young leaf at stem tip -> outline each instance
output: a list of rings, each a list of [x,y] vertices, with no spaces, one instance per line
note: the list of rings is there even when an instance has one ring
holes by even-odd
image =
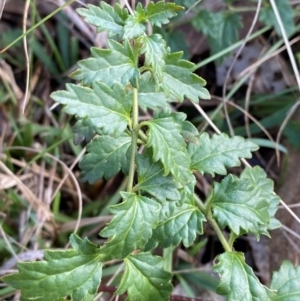
[[[160,1],[155,3],[151,1],[146,8],[142,9],[142,6],[139,2],[136,8],[136,15],[137,19],[141,22],[145,22],[149,21],[151,24],[156,26],[161,27],[161,25],[169,23],[169,19],[177,15],[177,13],[184,9],[184,7],[176,5],[175,3],[167,3],[164,1]]]
[[[123,38],[125,21],[128,17],[128,13],[127,9],[122,9],[118,3],[113,6],[113,7],[109,5],[103,1],[101,1],[100,6],[88,5],[87,8],[80,8],[76,11],[84,18],[86,22],[96,26],[98,32],[108,31],[110,37],[115,37],[120,40]]]

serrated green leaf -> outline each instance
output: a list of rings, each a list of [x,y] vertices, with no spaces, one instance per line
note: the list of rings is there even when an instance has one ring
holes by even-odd
[[[127,39],[123,45],[113,40],[109,40],[108,43],[110,49],[100,49],[95,47],[91,48],[91,53],[93,57],[80,61],[78,63],[79,68],[74,72],[70,74],[72,78],[83,82],[84,84],[89,85],[96,81],[100,81],[110,86],[116,83],[119,83],[125,87],[129,82],[135,87],[137,87],[137,80],[140,76],[139,72],[132,48]]]
[[[188,61],[181,59],[183,52],[176,52],[168,55],[165,60],[166,65],[163,74],[163,78],[161,86],[167,94],[173,94],[181,103],[185,97],[198,104],[199,98],[206,99],[210,98],[209,92],[204,88],[206,81],[197,75],[193,73],[194,64]]]
[[[190,142],[194,143],[198,145],[199,143],[199,133],[196,127],[190,122],[186,120],[187,115],[185,113],[179,112],[172,112],[170,107],[165,107],[163,110],[154,114],[154,118],[159,118],[172,117],[176,123],[178,123],[181,128],[181,134],[186,142]]]
[[[262,225],[259,233],[269,236],[268,230],[272,230],[280,227],[281,223],[275,217],[276,211],[277,213],[279,202],[280,204],[280,199],[274,192],[274,184],[272,180],[268,178],[266,174],[263,169],[258,166],[256,166],[251,169],[248,168],[244,170],[240,177],[243,179],[249,179],[253,186],[257,186],[261,189],[260,196],[269,203],[269,210],[268,208],[269,218],[268,216],[269,223]]]
[[[115,215],[111,222],[100,232],[100,235],[104,237],[110,237],[109,241],[101,248],[101,252],[108,258],[121,259],[129,255],[130,253],[139,248],[143,248],[151,236],[152,234],[152,229],[156,227],[158,221],[158,217],[160,206],[157,202],[146,197],[140,196],[133,193],[129,193],[121,192],[124,201],[120,204],[110,207],[111,213]]]
[[[152,152],[148,150],[144,155],[140,155],[137,157],[138,173],[138,182],[133,189],[134,192],[140,190],[148,193],[153,196],[158,200],[163,203],[166,199],[174,201],[178,201],[180,199],[180,195],[175,185],[173,177],[171,175],[167,176],[164,176],[164,170],[163,165],[159,162],[153,162],[152,157]]]
[[[162,221],[160,221],[157,227],[154,231],[152,240],[156,240],[161,248],[166,248],[172,246],[177,246],[181,241],[185,247],[190,247],[196,238],[197,234],[203,234],[203,222],[206,221],[204,216],[195,205],[189,204],[175,205],[168,202],[164,204],[164,207]]]
[[[86,143],[90,142],[96,132],[95,128],[93,126],[84,124],[84,119],[81,119],[77,121],[72,128],[72,131],[74,135],[73,137],[73,141],[75,145],[78,145],[82,143],[82,142],[86,142]]]
[[[218,27],[218,22],[219,20],[216,13],[204,9],[199,12],[192,20],[192,24],[197,31],[201,31],[205,35],[209,37],[216,38],[218,37],[219,28]]]
[[[139,37],[143,35],[145,31],[145,26],[141,23],[140,22],[136,16],[129,16],[126,22],[124,29],[124,38],[127,39],[131,39]]]
[[[269,202],[265,199],[261,187],[254,185],[248,178],[239,178],[232,175],[227,175],[220,184],[215,182],[213,195],[209,201],[213,209],[213,215],[217,220],[223,229],[227,226],[237,235],[246,232],[248,233],[259,234],[262,226],[267,227],[270,219],[269,214]]]
[[[88,124],[95,128],[95,127],[102,130],[104,134],[113,135],[117,136],[124,132],[130,119],[130,113],[132,102],[131,95],[125,91],[125,90],[121,85],[117,84],[111,88],[103,83],[96,82],[92,84],[93,89],[72,84],[66,84],[67,91],[58,91],[51,94],[51,97],[58,102],[65,105],[64,111],[69,114],[75,115],[79,118],[84,118]]]
[[[99,253],[99,248],[86,239],[82,240],[77,236],[72,234],[69,241],[74,249],[63,251],[55,251],[47,250],[44,254],[44,261],[29,263],[18,263],[19,273],[3,277],[2,280],[14,288],[21,290],[23,299],[37,300],[52,301],[65,296],[71,295],[73,301],[83,301],[88,294],[95,294],[100,284],[102,273],[101,255]]]
[[[215,134],[211,137],[206,133],[202,133],[199,138],[200,142],[200,146],[193,144],[189,144],[188,150],[191,160],[191,169],[196,170],[202,173],[209,173],[214,177],[215,173],[226,176],[227,172],[226,168],[240,166],[240,158],[251,158],[252,156],[251,152],[255,151],[259,148],[257,145],[239,136],[229,137],[225,134]]]
[[[165,57],[167,53],[166,48],[166,44],[161,35],[157,34],[154,34],[150,36],[145,36],[141,38],[142,46],[140,50],[140,53],[145,55],[145,61],[144,65],[147,66],[151,66],[153,69],[153,73],[161,82],[161,80],[163,76],[163,71],[165,64]]]
[[[219,35],[215,36],[208,36],[208,42],[210,46],[212,54],[216,54],[226,48],[238,41],[238,32],[242,25],[241,18],[238,14],[231,12],[226,12],[214,13],[214,19],[219,29],[215,32]],[[219,65],[222,61],[223,57],[219,57],[216,61]]]
[[[274,300],[275,292],[273,292],[266,287],[261,284],[251,268],[245,263],[244,254],[237,252],[226,252],[216,257],[218,263],[213,267],[213,271],[220,274],[221,278],[220,284],[217,288],[217,292],[222,295],[226,295],[228,301],[269,301]]]
[[[128,299],[131,301],[164,301],[169,300],[172,290],[171,279],[172,275],[164,270],[163,269],[163,263],[162,258],[146,253],[138,253],[140,254],[131,255],[124,259],[126,269],[116,293],[121,294],[127,290],[128,294]]]
[[[124,134],[116,138],[113,138],[109,136],[104,136],[96,137],[87,147],[87,154],[83,158],[79,164],[79,166],[81,169],[81,178],[83,181],[87,181],[91,184],[104,177],[108,179],[112,178],[115,175],[122,169],[123,173],[128,174],[130,156],[131,142],[131,138],[128,134]]]
[[[164,175],[166,176],[171,172],[176,180],[183,184],[183,185],[189,182],[191,173],[190,174],[189,165],[190,163],[186,149],[186,146],[183,138],[180,133],[181,129],[179,125],[171,118],[164,118],[160,119],[155,119],[143,123],[148,127],[148,138],[147,147],[152,147],[153,151],[153,157],[154,161],[160,160],[164,167],[165,172]]]
[[[172,98],[166,96],[166,95],[163,91],[157,90],[157,86],[153,77],[152,77],[150,72],[147,72],[143,73],[139,82],[138,97],[139,105],[145,112],[148,108],[155,111],[160,110],[158,109],[169,107],[169,102],[171,102]]]
[[[289,36],[294,33],[295,29],[294,17],[294,13],[292,8],[291,5],[288,0],[275,0],[275,5],[276,5],[282,21],[284,28],[286,32],[287,36]],[[260,13],[260,21],[263,22],[267,25],[272,26],[275,28],[276,32],[279,36],[282,36],[282,33],[276,17],[273,11],[272,6],[268,3],[263,7],[261,8]]]
[[[181,123],[182,127],[182,129],[181,134],[186,142],[191,143],[198,145],[200,144],[198,136],[199,136],[199,133],[196,127],[190,122],[185,120]]]
[[[80,8],[76,11],[82,16],[83,16],[86,22],[96,26],[98,32],[108,31],[110,37],[117,37],[119,40],[123,38],[123,29],[125,22],[128,17],[128,12],[126,9],[122,9],[119,4],[115,4],[113,7],[109,5],[103,1],[101,1],[100,6],[88,5],[87,8]]]
[[[137,18],[143,22],[147,22],[148,21],[153,25],[160,27],[164,24],[167,24],[169,21],[169,19],[177,15],[178,12],[183,11],[184,7],[176,5],[175,3],[167,3],[164,1],[160,1],[156,3],[155,3],[151,1],[148,5],[144,10],[138,9],[137,8],[136,14]]]
[[[279,271],[273,273],[273,275],[271,283],[270,288],[277,291],[277,295],[273,301],[295,301],[300,300],[300,266],[294,267],[290,261],[285,260],[280,267]]]

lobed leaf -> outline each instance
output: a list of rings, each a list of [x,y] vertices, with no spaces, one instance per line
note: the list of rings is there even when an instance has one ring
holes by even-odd
[[[125,87],[130,82],[132,86],[137,87],[137,81],[140,75],[139,72],[133,51],[128,40],[125,40],[124,45],[121,44],[113,40],[109,40],[108,43],[110,49],[100,49],[95,47],[91,48],[91,53],[93,57],[82,60],[78,62],[79,68],[69,75],[74,79],[82,81],[85,85],[89,85],[96,81],[100,81],[110,86],[114,85],[115,83],[119,83]]]
[[[44,254],[45,261],[18,263],[19,273],[5,276],[1,279],[14,288],[21,290],[23,300],[29,300],[52,301],[65,296],[71,295],[73,301],[83,301],[90,294],[95,294],[100,284],[102,273],[101,255],[99,253],[99,248],[86,239],[82,240],[73,233],[69,239],[73,249],[64,251],[55,251],[47,250]]]
[[[213,271],[220,274],[221,278],[219,286],[217,288],[217,293],[227,296],[227,301],[263,301],[274,301],[275,292],[273,292],[266,287],[261,284],[251,268],[245,263],[244,254],[237,252],[226,252],[216,257],[218,263],[213,267]]]
[[[191,142],[196,144],[199,145],[199,133],[196,127],[190,122],[186,120],[187,115],[185,113],[179,112],[172,112],[170,107],[165,107],[163,110],[154,114],[154,118],[163,118],[172,117],[177,124],[181,127],[181,132],[180,132],[186,142]]]
[[[169,19],[177,15],[178,12],[184,9],[184,7],[176,5],[175,3],[167,3],[164,1],[160,1],[155,3],[151,1],[145,9],[141,9],[141,6],[137,6],[136,11],[136,15],[138,19],[142,22],[146,22],[148,21],[153,25],[160,27],[164,24],[167,24],[169,21]]]
[[[139,82],[138,97],[139,105],[145,112],[148,108],[154,110],[152,111],[157,111],[163,108],[169,107],[169,102],[173,101],[172,100],[171,98],[166,96],[166,94],[162,91],[157,91],[157,87],[153,77],[151,77],[151,73],[150,72],[146,72],[144,73],[143,73]]]
[[[131,138],[128,134],[123,134],[115,139],[110,136],[104,136],[96,137],[87,147],[87,154],[83,158],[79,164],[79,166],[81,169],[81,178],[83,181],[87,181],[91,184],[102,178],[109,179],[115,175],[122,169],[123,173],[128,174],[130,157],[131,143]]]
[[[145,36],[141,37],[142,46],[140,50],[140,53],[145,55],[145,61],[144,65],[147,66],[151,66],[153,69],[153,74],[161,81],[165,64],[165,58],[167,53],[166,48],[166,44],[161,35],[157,34],[154,34],[150,36]]]
[[[218,23],[219,19],[218,15],[214,12],[208,11],[210,10],[203,9],[193,18],[191,22],[193,26],[197,31],[201,31],[205,35],[209,37],[215,38],[219,38],[218,37],[219,27],[218,29],[219,24]]]
[[[181,103],[185,97],[191,100],[196,103],[198,103],[199,98],[206,99],[210,99],[209,92],[204,88],[206,81],[197,75],[193,73],[194,64],[188,61],[181,59],[183,52],[177,52],[168,54],[165,60],[165,66],[163,74],[163,79],[161,85],[164,91],[168,94],[173,94]]]
[[[165,172],[164,173],[165,176],[171,172],[177,182],[178,181],[183,185],[189,182],[191,173],[189,167],[190,162],[188,157],[184,140],[180,133],[181,129],[179,125],[171,118],[162,118],[160,119],[154,119],[143,123],[148,127],[148,141],[146,145],[148,147],[152,147],[153,151],[153,157],[154,161],[160,160],[164,167]]]
[[[143,35],[145,31],[145,26],[139,21],[137,17],[133,16],[129,16],[126,22],[124,29],[124,39],[131,39],[139,37]]]
[[[212,54],[216,54],[226,48],[238,41],[238,34],[239,30],[242,26],[241,18],[238,14],[231,12],[221,12],[219,13],[214,13],[214,21],[217,27],[217,32],[216,30],[217,35],[212,36],[208,36],[208,42],[210,46]],[[223,59],[221,57],[216,60],[219,65]]]
[[[260,194],[262,199],[266,200],[269,204],[269,208],[268,210],[269,216],[268,218],[269,222],[261,226],[259,233],[269,236],[268,230],[272,230],[280,227],[281,223],[275,217],[276,211],[277,213],[279,202],[280,204],[280,199],[274,192],[274,184],[272,180],[268,178],[266,174],[263,169],[258,166],[256,166],[251,169],[248,168],[244,170],[240,177],[243,179],[249,179],[253,186],[257,186],[261,189]]]
[[[120,85],[116,84],[112,88],[100,82],[96,82],[92,84],[92,89],[72,84],[66,84],[67,91],[58,91],[51,94],[51,97],[58,102],[65,105],[64,110],[67,113],[71,115],[76,115],[76,117],[84,119],[88,124],[94,128],[102,130],[104,134],[118,136],[124,132],[130,119],[130,112],[132,103],[130,94],[127,94],[124,88]]]
[[[107,259],[122,259],[129,255],[130,253],[139,248],[143,248],[151,236],[152,234],[152,229],[155,228],[158,222],[158,217],[160,206],[157,202],[146,197],[140,196],[133,193],[122,192],[122,197],[125,199],[123,203],[110,207],[111,213],[115,215],[111,222],[100,232],[100,235],[104,237],[110,237],[109,241],[101,248],[101,251]]]
[[[193,144],[189,144],[188,150],[191,160],[191,169],[196,170],[202,173],[209,173],[215,177],[215,173],[223,175],[227,174],[226,168],[240,166],[240,158],[251,158],[251,152],[255,151],[259,148],[257,145],[239,136],[229,137],[225,134],[216,134],[211,137],[206,133],[202,133],[199,138],[200,142],[200,146]]]
[[[154,256],[149,253],[138,253],[140,254],[130,255],[124,259],[126,269],[116,293],[121,294],[127,290],[128,294],[128,299],[131,301],[164,301],[169,300],[172,290],[171,279],[172,275],[164,270],[163,269],[163,262],[161,257]]]
[[[213,215],[224,229],[227,225],[236,235],[242,235],[244,231],[248,233],[259,234],[261,231],[261,227],[267,227],[270,221],[269,210],[270,205],[262,192],[261,187],[254,185],[248,178],[239,178],[232,175],[227,175],[220,184],[215,182],[213,195],[209,201],[213,209]]]
[[[177,201],[180,199],[180,195],[175,185],[172,175],[164,176],[164,170],[163,165],[159,162],[153,162],[152,157],[152,151],[148,151],[143,155],[137,155],[138,175],[138,182],[133,189],[133,191],[138,191],[140,190],[148,193],[154,197],[161,202],[168,200]]]
[[[120,40],[123,38],[125,21],[128,17],[128,12],[126,9],[122,9],[119,4],[115,4],[113,7],[109,5],[103,1],[101,1],[100,6],[88,5],[87,8],[80,8],[76,11],[82,16],[83,16],[86,22],[96,26],[98,32],[108,31],[110,37],[115,37]]]
[[[274,301],[295,301],[300,299],[300,281],[299,283],[300,275],[300,266],[294,267],[290,261],[285,260],[280,267],[279,271],[273,273],[273,275],[271,283],[270,288],[277,291],[277,295]]]
[[[90,125],[89,124],[88,118],[83,118],[85,119],[80,119],[76,122],[72,128],[72,131],[74,135],[73,137],[73,141],[75,145],[78,145],[84,142],[88,143],[89,142],[91,141],[96,132],[96,128]],[[86,120],[86,124],[85,122]]]
[[[275,0],[275,4],[277,8],[279,13],[287,36],[289,36],[293,34],[295,30],[294,16],[294,12],[291,5],[288,0]],[[276,32],[279,36],[282,36],[282,33],[276,17],[273,11],[272,7],[269,3],[260,9],[260,21],[264,22],[267,25],[274,27]]]
[[[157,227],[154,231],[152,239],[151,244],[159,245],[160,247],[165,248],[172,246],[177,246],[181,241],[185,247],[190,247],[196,238],[197,234],[203,234],[203,222],[206,221],[204,216],[195,205],[185,203],[181,205],[175,205],[167,201],[164,205],[163,215]]]

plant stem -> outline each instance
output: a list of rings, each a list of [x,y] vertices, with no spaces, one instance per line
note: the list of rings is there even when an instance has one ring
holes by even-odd
[[[207,208],[200,198],[194,193],[194,197],[197,205],[202,213],[205,215],[207,214]]]
[[[148,142],[148,138],[146,134],[143,134],[145,133],[141,130],[139,130],[139,134],[138,132],[139,136],[144,143],[147,143]]]
[[[205,205],[195,193],[194,196],[196,203],[200,210],[205,216],[207,220],[211,225],[215,231],[223,247],[226,251],[231,252],[232,250],[232,245],[229,244],[222,231],[220,227],[216,221],[213,217],[210,209],[207,205],[206,203]]]
[[[216,221],[213,217],[211,212],[209,209],[208,215],[207,213],[206,217],[208,221],[211,225],[215,231],[225,251],[230,252],[232,252],[232,249],[228,243],[227,240],[224,235],[220,227]]]
[[[233,245],[238,236],[231,231],[230,234],[229,241],[228,242],[231,248],[233,249]]]
[[[132,120],[132,129],[131,150],[131,154],[129,170],[128,183],[127,187],[127,191],[130,192],[132,191],[134,179],[135,171],[135,163],[137,148],[138,128],[138,90],[135,88],[133,88],[133,99]]]
[[[164,249],[163,250],[163,266],[165,270],[171,273],[172,272],[172,268],[173,256],[174,247],[169,247]]]

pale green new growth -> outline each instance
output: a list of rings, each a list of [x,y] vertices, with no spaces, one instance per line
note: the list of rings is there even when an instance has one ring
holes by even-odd
[[[125,270],[117,288],[116,294],[127,293],[127,301],[169,301],[173,290],[170,273],[164,270],[163,258],[150,254],[158,246],[165,248],[183,245],[188,248],[204,230],[203,223],[207,221],[215,231],[225,251],[217,257],[217,263],[212,269],[221,276],[218,292],[226,296],[228,301],[293,301],[300,298],[300,270],[287,261],[274,275],[271,285],[271,290],[262,285],[251,269],[245,262],[243,254],[234,251],[234,240],[245,234],[269,235],[268,231],[281,226],[275,215],[280,200],[273,191],[273,183],[260,167],[246,168],[239,177],[229,174],[219,183],[215,182],[211,194],[204,202],[195,193],[196,179],[193,173],[226,175],[228,168],[240,166],[242,158],[251,158],[251,152],[258,150],[257,145],[240,137],[229,137],[224,134],[210,136],[206,133],[200,134],[184,113],[174,112],[172,104],[187,99],[196,103],[201,99],[209,99],[210,95],[204,87],[206,82],[194,72],[195,64],[182,59],[182,52],[172,53],[161,35],[157,34],[147,35],[148,24],[161,27],[184,8],[175,4],[161,1],[143,7],[139,2],[132,16],[117,4],[112,7],[102,1],[99,7],[91,5],[78,11],[85,21],[96,26],[98,31],[108,31],[108,49],[91,48],[91,57],[78,62],[78,69],[70,75],[78,84],[67,84],[66,90],[54,92],[50,97],[64,106],[64,111],[77,119],[73,130],[75,143],[87,142],[87,151],[80,163],[81,179],[91,184],[103,178],[110,179],[121,172],[129,178],[126,192],[121,192],[122,202],[109,208],[113,217],[99,234],[108,240],[99,247],[74,235],[70,237],[72,249],[64,251],[45,251],[44,261],[18,264],[19,273],[2,277],[3,281],[22,292],[21,300],[54,301],[67,297],[75,301],[92,300],[100,285],[103,264],[108,261],[121,260],[125,263]],[[233,43],[237,37],[237,30],[240,21],[235,14],[200,14],[193,24],[213,38],[213,31],[208,27],[216,25],[216,17],[220,22],[221,35],[212,43],[213,51]],[[222,231],[225,227],[231,232],[228,240]],[[147,112],[147,118],[140,121],[141,114]]]

